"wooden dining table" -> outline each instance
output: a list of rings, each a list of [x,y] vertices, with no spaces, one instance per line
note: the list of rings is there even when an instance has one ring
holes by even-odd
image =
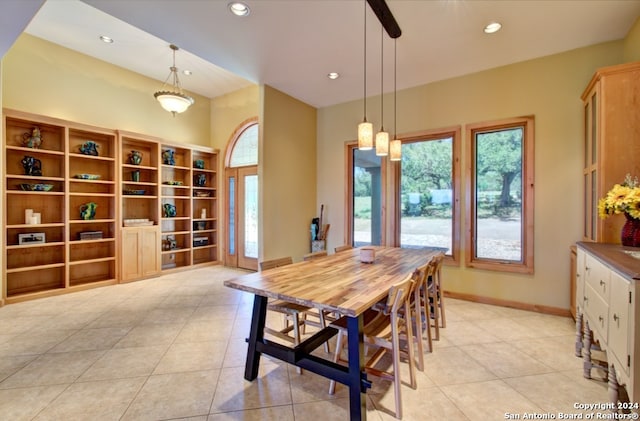
[[[361,249],[356,248],[324,257],[245,275],[225,281],[224,286],[255,294],[244,377],[251,382],[257,378],[261,353],[268,355],[349,386],[350,420],[366,420],[366,389],[372,387],[364,371],[363,316],[364,312],[386,296],[391,286],[403,280],[417,268],[428,263],[440,251],[386,247],[368,247],[376,250],[374,263],[362,263],[360,259]],[[279,299],[329,312],[334,312],[347,317],[347,329],[348,367],[340,365],[311,352],[338,333],[337,329],[329,326],[320,330],[294,347],[283,345],[265,338],[264,333],[268,298]]]

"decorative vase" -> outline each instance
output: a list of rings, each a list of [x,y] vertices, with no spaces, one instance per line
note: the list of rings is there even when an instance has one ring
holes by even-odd
[[[42,136],[39,127],[34,127],[31,132],[25,132],[22,137],[23,138],[22,142],[23,146],[36,149],[39,148],[42,143]]]
[[[131,164],[135,165],[139,165],[142,161],[142,154],[140,151],[132,150],[130,154],[129,155],[129,160]]]
[[[172,166],[175,165],[175,151],[171,149],[166,149],[162,151],[163,164]]]
[[[80,216],[82,220],[92,220],[95,218],[96,214],[97,207],[98,205],[94,202],[89,202],[80,206]]]
[[[26,155],[21,161],[25,174],[31,176],[42,176],[42,164],[40,160],[34,157]]]
[[[636,219],[632,218],[629,214],[625,213],[626,221],[622,228],[621,233],[621,242],[623,246],[640,247],[640,219]]]

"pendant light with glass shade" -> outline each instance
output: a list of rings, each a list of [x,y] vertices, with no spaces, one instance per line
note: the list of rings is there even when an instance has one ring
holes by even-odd
[[[389,145],[389,159],[392,161],[400,161],[402,153],[402,145],[401,141],[397,137],[397,39],[394,39],[394,136]]]
[[[170,73],[160,90],[154,94],[154,96],[165,110],[171,112],[175,118],[175,113],[181,113],[187,110],[195,102],[193,98],[185,94],[182,89],[175,64],[175,53],[179,48],[175,45],[171,44],[169,47],[173,52],[173,64],[170,68]],[[170,78],[172,81],[172,91],[164,90],[165,87]]]
[[[368,122],[366,116],[366,90],[367,86],[366,79],[366,66],[367,62],[366,57],[366,43],[367,21],[366,17],[367,13],[367,5],[366,1],[363,1],[364,9],[364,117],[362,122],[358,126],[358,149],[363,150],[371,150],[373,147],[373,127],[372,123]]]
[[[389,133],[384,130],[383,122],[384,110],[384,88],[383,90],[384,82],[384,56],[383,52],[384,48],[384,32],[381,26],[381,97],[381,127],[380,131],[376,134],[375,138],[376,156],[387,156],[389,149]]]

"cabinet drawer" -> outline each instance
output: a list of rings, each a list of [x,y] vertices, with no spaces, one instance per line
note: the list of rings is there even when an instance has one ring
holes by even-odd
[[[598,338],[602,342],[606,342],[608,338],[608,314],[609,308],[608,303],[604,301],[598,293],[593,289],[589,283],[585,287],[584,313],[587,317],[591,329],[598,334]]]
[[[609,303],[610,285],[610,270],[596,259],[589,255],[586,255],[585,262],[585,266],[586,284],[591,286],[596,293],[603,299],[605,303]]]

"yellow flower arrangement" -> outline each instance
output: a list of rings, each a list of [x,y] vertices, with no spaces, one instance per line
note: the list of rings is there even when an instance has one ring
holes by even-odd
[[[605,197],[600,199],[598,205],[598,212],[600,217],[604,219],[613,214],[626,214],[634,219],[640,219],[640,184],[637,177],[633,178],[628,174],[622,184],[615,184],[611,190],[607,193]]]

